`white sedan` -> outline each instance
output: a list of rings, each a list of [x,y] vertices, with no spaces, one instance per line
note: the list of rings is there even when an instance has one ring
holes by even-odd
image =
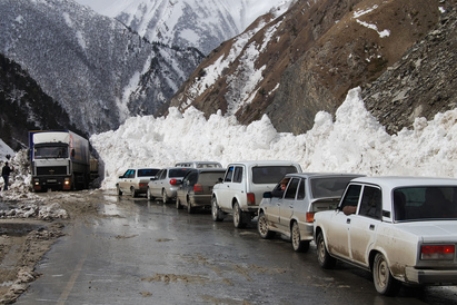
[[[353,179],[348,186],[336,210],[319,212],[315,215],[314,236],[317,245],[318,263],[325,268],[331,268],[335,266],[337,259],[365,269],[372,272],[375,288],[380,294],[395,295],[402,283],[421,285],[457,285],[457,260],[456,256],[457,234],[457,179],[406,177],[366,177]]]

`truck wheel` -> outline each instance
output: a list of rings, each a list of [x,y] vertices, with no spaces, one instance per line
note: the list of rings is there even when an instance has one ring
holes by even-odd
[[[131,197],[133,198],[137,197],[137,193],[135,189],[135,188],[132,187],[130,190],[131,192]]]
[[[375,257],[373,266],[372,270],[373,280],[377,292],[383,295],[389,296],[393,296],[397,294],[401,286],[400,282],[394,278],[390,272],[387,261],[382,253],[378,253]]]
[[[241,212],[243,211],[241,210],[238,202],[236,202],[233,209],[233,223],[236,228],[241,228],[245,227],[247,223],[245,213]]]
[[[301,241],[301,237],[299,228],[298,223],[294,221],[291,228],[291,238],[292,246],[295,252],[307,252],[309,249],[309,245],[310,245],[309,241]]]
[[[169,202],[169,198],[166,192],[166,190],[162,190],[162,202],[165,204]]]
[[[119,185],[118,184],[117,189],[118,196],[122,196],[123,193],[122,192],[120,189]]]
[[[260,236],[265,239],[269,239],[273,237],[275,233],[269,230],[268,227],[268,223],[266,215],[262,212],[260,212],[258,219],[258,227],[257,225],[258,231]]]
[[[326,247],[322,232],[319,232],[316,239],[318,262],[321,267],[327,269],[331,269],[335,267],[337,262],[336,258],[331,257],[326,248]]]
[[[221,221],[223,220],[222,213],[218,205],[216,197],[213,197],[211,201],[211,207],[212,217],[213,221]]]

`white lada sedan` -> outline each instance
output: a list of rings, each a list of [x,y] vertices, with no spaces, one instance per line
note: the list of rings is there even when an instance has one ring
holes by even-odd
[[[357,266],[372,272],[375,288],[380,294],[393,295],[397,293],[402,283],[421,285],[457,285],[457,260],[456,256],[457,234],[457,179],[406,177],[365,177],[355,179],[350,182],[336,210],[319,212],[315,215],[314,236],[317,245],[318,263],[325,268],[335,267],[337,259]]]

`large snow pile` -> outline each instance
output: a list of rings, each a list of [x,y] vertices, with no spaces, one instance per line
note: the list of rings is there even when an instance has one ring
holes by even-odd
[[[396,135],[390,136],[371,114],[365,109],[363,101],[360,96],[360,88],[355,88],[349,92],[345,101],[337,111],[335,120],[327,112],[321,112],[316,115],[313,129],[304,134],[296,136],[290,133],[277,133],[267,116],[247,126],[240,125],[234,116],[224,117],[220,113],[212,115],[208,120],[198,109],[190,108],[183,114],[171,107],[169,116],[157,118],[150,116],[130,118],[119,129],[92,136],[90,140],[100,157],[104,168],[102,188],[114,188],[118,176],[128,168],[144,166],[157,167],[173,166],[177,161],[190,160],[213,160],[221,162],[225,166],[231,161],[270,159],[287,159],[299,162],[305,171],[362,173],[368,175],[394,175],[454,177],[457,169],[457,110],[449,111],[443,114],[437,114],[434,120],[428,122],[423,118],[416,119],[413,130],[403,130]]]
[[[160,167],[173,166],[177,161],[192,160],[213,160],[221,162],[225,166],[231,162],[243,160],[278,159],[287,159],[297,161],[305,171],[362,173],[368,175],[393,175],[455,177],[457,170],[457,109],[436,115],[434,120],[427,121],[423,118],[416,119],[413,130],[403,130],[396,135],[390,136],[365,108],[360,95],[360,89],[356,88],[349,92],[345,101],[338,110],[334,120],[329,113],[321,112],[316,115],[313,129],[304,134],[296,136],[290,133],[277,133],[267,116],[247,126],[240,125],[234,116],[225,117],[218,113],[206,119],[202,113],[192,107],[183,114],[172,107],[167,117],[155,118],[151,116],[131,118],[117,130],[92,136],[90,140],[99,155],[104,177],[101,187],[105,189],[114,188],[118,176],[128,168],[141,166]],[[27,152],[24,150],[17,153],[10,161],[15,169],[10,180],[10,190],[0,192],[3,202],[27,201],[44,208],[43,199],[31,192],[30,182],[31,178]],[[22,211],[10,212],[26,216],[32,213],[31,207],[20,205]],[[65,217],[57,207],[53,208],[52,217]],[[0,188],[4,181],[0,178]]]

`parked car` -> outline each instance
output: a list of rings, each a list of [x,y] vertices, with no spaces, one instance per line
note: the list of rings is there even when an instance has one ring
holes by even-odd
[[[338,259],[372,272],[374,286],[381,295],[396,295],[401,283],[421,285],[457,285],[457,259],[456,255],[457,233],[457,179],[398,177],[366,177],[353,179],[349,184],[336,210],[320,212],[315,215],[314,231],[319,264],[325,268],[334,267]]]
[[[290,161],[269,160],[267,161],[244,161],[229,164],[222,180],[213,187],[212,200],[212,217],[214,221],[222,221],[227,214],[233,215],[233,220],[234,226],[238,228],[246,226],[258,213],[258,207],[264,192],[271,191],[282,177],[289,173],[296,173],[301,172],[301,168],[298,163]]]
[[[313,225],[315,212],[332,209],[336,208],[344,191],[350,180],[363,175],[351,174],[323,173],[295,173],[286,175],[271,192],[266,192],[259,206],[258,225],[258,231],[261,237],[266,239],[273,237],[276,233],[280,233],[291,239],[293,249],[297,252],[307,252],[309,248],[310,243],[313,239]]]
[[[161,197],[163,203],[167,203],[172,200],[176,200],[177,191],[179,184],[182,179],[191,169],[182,167],[169,167],[161,169],[157,174],[156,177],[151,178],[148,184],[147,193],[147,198],[150,200]]]
[[[226,169],[220,168],[198,168],[189,171],[187,175],[183,178],[182,182],[177,191],[176,207],[180,209],[185,205],[189,214],[199,207],[211,207],[211,198],[213,186],[218,182],[219,178],[223,177]]]
[[[186,161],[182,162],[179,162],[175,164],[175,167],[183,167],[202,168],[222,168],[222,166],[219,162],[213,161]]]
[[[118,177],[118,180],[116,184],[117,190],[118,195],[121,196],[124,192],[128,192],[132,197],[136,197],[140,194],[146,194],[147,190],[148,184],[151,178],[156,176],[160,169],[158,168],[129,168],[123,175]]]

